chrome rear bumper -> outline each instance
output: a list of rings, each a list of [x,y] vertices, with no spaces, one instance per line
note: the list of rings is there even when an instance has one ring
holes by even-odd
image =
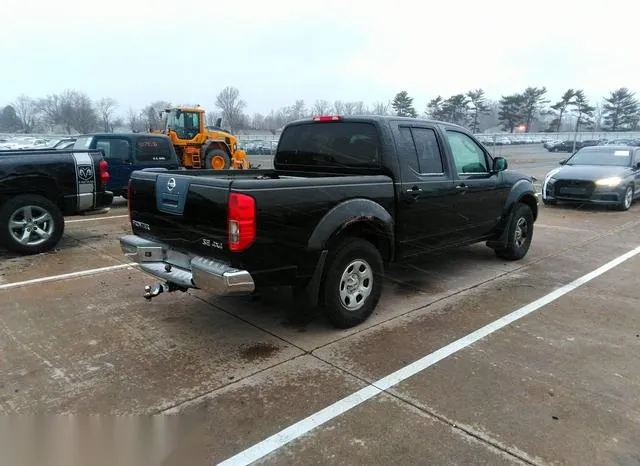
[[[218,261],[198,256],[191,256],[178,252],[163,244],[145,239],[135,235],[127,235],[120,238],[120,244],[123,252],[127,258],[133,262],[138,263],[141,270],[155,277],[185,288],[198,288],[219,295],[245,294],[253,292],[255,288],[254,280],[248,271],[237,269]]]

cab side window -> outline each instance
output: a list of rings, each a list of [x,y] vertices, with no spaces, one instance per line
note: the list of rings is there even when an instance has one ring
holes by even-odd
[[[427,174],[442,174],[444,172],[440,149],[438,144],[436,135],[434,130],[426,128],[418,128],[414,127],[411,130],[418,156],[418,160],[420,168],[420,173]]]
[[[96,149],[102,149],[105,155],[105,159],[122,163],[129,160],[130,146],[129,142],[125,139],[113,138],[96,140]]]
[[[399,126],[399,131],[400,139],[398,142],[398,147],[410,168],[417,174],[425,175],[444,174],[444,169],[442,157],[436,134],[433,129],[416,127]]]
[[[448,141],[451,148],[452,153],[457,172],[460,174],[485,173],[489,173],[487,158],[484,152],[478,144],[466,134],[450,130],[446,131]]]

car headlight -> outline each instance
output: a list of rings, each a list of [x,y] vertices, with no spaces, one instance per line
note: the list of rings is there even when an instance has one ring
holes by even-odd
[[[622,181],[623,181],[621,177],[608,177],[610,178],[605,178],[597,180],[596,181],[596,185],[601,186],[611,187],[615,187],[622,183]]]

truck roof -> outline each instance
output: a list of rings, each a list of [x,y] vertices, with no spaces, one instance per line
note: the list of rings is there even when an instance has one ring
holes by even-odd
[[[355,121],[362,122],[367,121],[381,123],[381,122],[396,121],[401,121],[414,122],[418,121],[432,124],[436,124],[452,128],[461,129],[465,131],[469,130],[459,125],[444,121],[426,118],[418,118],[389,115],[351,115],[347,116],[343,115],[323,115],[320,117],[330,118],[335,116],[340,119],[335,121]],[[307,118],[301,119],[288,123],[286,126],[308,123],[313,122],[315,117],[309,117]]]
[[[94,133],[89,133],[83,134],[78,136],[78,138],[85,137],[115,137],[127,139],[131,141],[134,141],[143,137],[146,138],[152,137],[169,139],[168,135],[157,133],[147,133],[149,132],[141,133],[127,133],[129,132],[113,133],[98,132]]]

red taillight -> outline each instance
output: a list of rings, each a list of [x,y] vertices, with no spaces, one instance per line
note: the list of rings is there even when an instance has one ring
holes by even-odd
[[[110,177],[108,170],[108,165],[107,161],[103,159],[99,161],[98,165],[99,173],[100,180],[102,184],[106,185]]]
[[[326,116],[317,116],[313,117],[313,121],[318,121],[322,122],[331,121],[339,121],[343,120],[343,116],[333,115],[328,115]]]
[[[245,194],[235,193],[230,193],[228,204],[228,234],[229,250],[236,252],[243,251],[254,241],[256,234],[256,207],[254,198]]]

